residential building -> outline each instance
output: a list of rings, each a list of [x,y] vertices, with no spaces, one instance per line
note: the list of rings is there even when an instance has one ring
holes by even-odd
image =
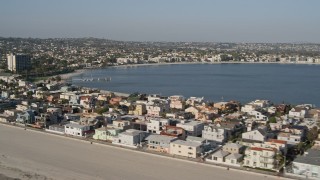
[[[50,125],[48,129],[45,129],[46,131],[59,134],[65,134],[65,127],[64,125],[56,124],[52,124],[54,125]]]
[[[288,115],[290,116],[288,117],[299,118],[305,118],[307,113],[308,113],[308,109],[304,107],[297,107],[293,108],[290,110]]]
[[[30,110],[27,110],[21,113],[17,113],[17,115],[16,122],[24,124],[26,123],[27,124],[34,124],[35,122],[35,117],[34,113]]]
[[[277,153],[277,150],[272,148],[268,148],[252,147],[248,147],[245,152],[244,163],[243,165],[249,167],[255,168],[259,168],[273,170],[276,168],[276,162],[275,158]]]
[[[201,97],[189,97],[191,98],[187,99],[186,104],[189,105],[193,106],[200,105],[204,102],[204,97],[199,98]]]
[[[196,107],[192,106],[190,107],[186,109],[185,108],[185,112],[192,113],[195,117],[197,119],[199,115],[200,111],[200,109]]]
[[[207,158],[206,161],[210,162],[219,163],[224,163],[225,161],[225,157],[229,155],[231,153],[221,150],[219,150],[217,151]]]
[[[162,135],[164,135],[176,137],[182,140],[185,140],[186,138],[186,131],[182,128],[174,126],[164,126],[163,130],[159,133]]]
[[[202,151],[204,152],[212,150],[212,149],[217,148],[217,144],[215,142],[209,141],[203,138],[194,136],[188,136],[186,139],[186,141],[192,142],[196,142],[202,144]]]
[[[202,138],[213,141],[220,143],[222,143],[226,142],[229,136],[230,136],[230,132],[226,130],[225,129],[220,127],[213,124],[209,124],[211,125],[204,126],[204,130],[202,132]]]
[[[204,123],[200,121],[191,120],[187,121],[189,120],[181,120],[180,123],[176,124],[177,127],[179,127],[183,128],[186,132],[188,136],[201,136],[202,132],[204,128]]]
[[[206,139],[220,143],[223,143],[234,136],[237,136],[243,131],[244,127],[243,125],[238,122],[219,122],[221,123],[210,124],[206,126],[204,126],[204,130],[202,132],[202,137]]]
[[[258,111],[254,110],[255,111],[252,111],[248,114],[254,116],[256,120],[259,120],[268,121],[268,116],[267,116],[262,113]]]
[[[241,108],[241,112],[242,112],[246,113],[251,114],[251,112],[256,110],[256,106],[252,104],[246,104]]]
[[[155,134],[151,134],[146,138],[147,142],[147,148],[154,151],[168,153],[170,152],[170,143],[178,139],[177,137],[168,136]]]
[[[240,154],[244,153],[245,148],[246,147],[240,144],[234,143],[228,143],[222,147],[222,150],[226,152],[232,153],[236,153]]]
[[[185,107],[184,97],[179,95],[173,95],[175,96],[171,96],[169,97],[170,103],[170,108],[175,109],[184,109]]]
[[[73,136],[77,136],[82,137],[87,135],[93,132],[90,131],[90,126],[85,125],[81,125],[74,123],[70,123],[65,125],[64,124],[65,130],[65,134]]]
[[[242,134],[242,141],[245,142],[250,142],[248,143],[255,142],[259,142],[261,143],[266,141],[267,139],[267,132],[263,129],[257,129],[255,130],[243,133]]]
[[[95,129],[95,134],[93,136],[94,139],[102,140],[107,141],[113,142],[114,138],[118,136],[118,134],[123,130],[119,129],[115,129],[117,128],[106,126],[108,127],[102,127],[98,129]]]
[[[294,146],[303,141],[303,137],[302,134],[296,134],[288,132],[282,132],[278,134],[277,137],[278,140],[286,141],[289,147],[290,147]]]
[[[320,163],[319,158],[320,150],[316,149],[310,149],[306,151],[304,155],[297,157],[292,163],[291,167],[289,167],[289,172],[302,178],[311,179],[320,179]]]
[[[125,130],[130,129],[131,125],[130,127],[130,121],[124,120],[115,120],[113,121],[112,122],[112,127],[117,128],[115,129]]]
[[[195,158],[199,157],[203,150],[202,148],[202,144],[197,142],[193,142],[180,140],[177,140],[170,143],[170,154],[175,155],[183,156],[186,157]]]
[[[228,165],[240,167],[242,164],[244,155],[242,154],[234,153],[233,153],[229,154],[229,155],[225,157],[225,164]]]
[[[133,110],[129,110],[129,111],[128,115],[129,114],[140,116],[143,115],[147,113],[146,106],[145,104],[141,103],[139,104],[137,104],[133,105]]]
[[[169,119],[157,118],[150,118],[148,123],[147,124],[147,131],[150,133],[160,134],[160,133],[163,129],[163,127],[168,125],[170,124],[170,120]]]
[[[169,104],[165,101],[156,100],[152,102],[147,104],[146,107],[147,111],[147,115],[154,116],[158,117],[164,115],[162,114],[168,112],[169,108]]]
[[[287,143],[287,141],[276,139],[269,139],[265,142],[264,142],[263,146],[277,149],[277,151],[282,153],[284,155],[288,154],[287,153],[288,148]]]
[[[79,121],[80,119],[80,115],[74,114],[64,114],[64,119],[70,121]]]
[[[119,136],[114,138],[112,143],[115,144],[124,146],[133,148],[137,148],[140,144],[145,138],[147,135],[147,133],[146,132],[133,129],[129,129],[124,132],[118,134],[118,135]]]
[[[264,108],[269,107],[270,103],[270,101],[268,100],[256,100],[249,103],[252,104],[260,108]]]
[[[148,102],[151,102],[156,100],[160,100],[161,98],[161,96],[157,94],[150,94],[150,96],[149,94],[147,98]]]

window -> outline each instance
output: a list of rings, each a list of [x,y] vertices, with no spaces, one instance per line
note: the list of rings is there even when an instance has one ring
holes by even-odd
[[[256,162],[253,162],[253,166],[256,166]]]
[[[178,153],[181,153],[181,151],[178,151]]]
[[[217,157],[214,157],[213,160],[217,161]]]
[[[194,148],[190,147],[188,149],[192,150]]]
[[[193,153],[192,152],[188,152],[189,155],[193,155]]]
[[[180,144],[178,147],[181,148]]]
[[[257,153],[255,152],[253,152],[253,155],[257,155]]]
[[[234,160],[231,160],[231,163],[234,164]]]
[[[264,167],[267,168],[268,167],[266,163],[264,163]]]

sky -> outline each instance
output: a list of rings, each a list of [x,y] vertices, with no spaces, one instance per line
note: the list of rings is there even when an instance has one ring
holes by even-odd
[[[71,38],[92,37],[128,41],[152,41],[219,42],[250,42],[283,43],[301,42],[320,43],[320,0],[0,0],[0,37],[63,38]]]

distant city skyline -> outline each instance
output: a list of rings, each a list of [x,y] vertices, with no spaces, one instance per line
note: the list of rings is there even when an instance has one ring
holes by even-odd
[[[26,1],[12,0],[0,2],[0,37],[65,38],[74,38],[91,37],[125,41],[167,41],[174,42],[178,41],[189,42],[231,42],[262,43],[292,43],[297,42],[320,43],[320,13],[318,9],[320,5],[320,0],[310,0],[306,1],[296,0],[205,0],[198,1],[186,0],[164,0],[160,1],[152,0],[124,0],[110,1],[94,0],[90,1],[80,0],[70,0],[66,1],[58,0],[53,1],[43,0],[30,0]]]

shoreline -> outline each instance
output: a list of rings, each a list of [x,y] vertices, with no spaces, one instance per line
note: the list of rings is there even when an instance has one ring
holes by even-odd
[[[178,62],[174,63],[157,63],[137,64],[128,64],[120,65],[108,66],[97,68],[99,67],[93,68],[81,69],[75,70],[75,72],[68,73],[64,74],[60,74],[62,80],[66,80],[79,75],[86,72],[87,71],[100,69],[113,68],[123,68],[134,67],[153,66],[173,65],[186,65],[191,64],[195,65],[200,64],[278,64],[283,65],[287,64],[294,65],[320,65],[320,63],[299,63],[293,62],[295,63],[285,62]],[[53,77],[55,76],[50,76]]]
[[[175,65],[186,65],[191,64],[189,65],[194,65],[209,64],[207,65],[214,64],[218,64],[216,65],[223,64],[269,64],[290,65],[298,65],[296,66],[303,65],[312,65],[319,66],[320,64],[320,63],[292,63],[284,62],[286,63],[280,62],[178,62],[176,63],[161,63],[141,64],[129,64],[121,65],[109,66],[97,68],[93,68],[79,69],[74,72],[60,75],[62,80],[61,82],[66,82],[74,77],[87,72],[89,71],[101,69],[116,68],[122,69],[139,67],[148,66],[159,66],[170,65],[168,66]],[[102,89],[91,87],[86,86],[82,86],[83,88],[92,89],[97,89],[101,91],[99,92],[106,93],[113,93],[118,96],[127,97],[132,93],[128,92],[125,92],[113,91],[109,89]],[[74,83],[71,81],[72,86],[73,85],[78,86],[78,85]]]

